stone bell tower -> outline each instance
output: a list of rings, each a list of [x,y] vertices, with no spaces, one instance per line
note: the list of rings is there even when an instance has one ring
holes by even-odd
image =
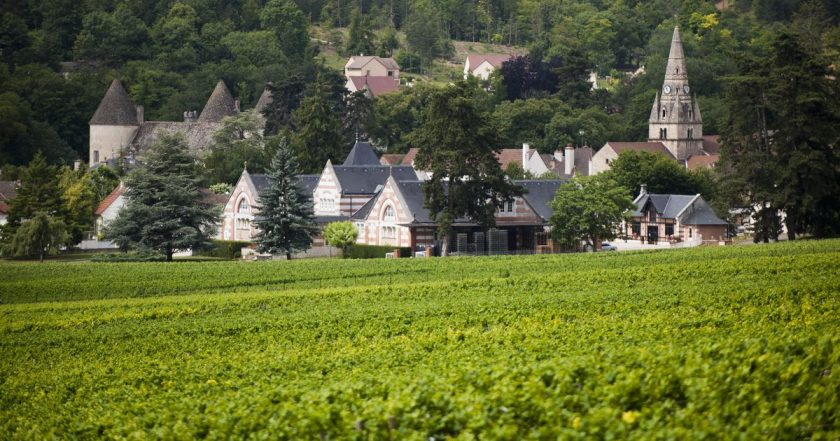
[[[664,81],[661,91],[657,93],[651,112],[649,122],[649,141],[656,142],[662,142],[678,160],[683,161],[692,155],[700,154],[702,150],[702,120],[696,95],[692,95],[689,85],[685,59],[678,26],[674,29]]]

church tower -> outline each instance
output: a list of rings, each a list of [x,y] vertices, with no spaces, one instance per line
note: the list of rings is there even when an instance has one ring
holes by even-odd
[[[662,142],[678,160],[683,161],[692,155],[700,154],[702,150],[702,120],[696,95],[692,95],[689,85],[685,59],[678,26],[674,29],[664,81],[661,91],[657,93],[651,112],[649,122],[649,141],[656,142]]]

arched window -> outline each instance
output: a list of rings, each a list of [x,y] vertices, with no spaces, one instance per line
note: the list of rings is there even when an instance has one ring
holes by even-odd
[[[237,213],[244,214],[249,214],[250,212],[250,206],[247,199],[243,197],[240,201],[237,208]]]
[[[383,221],[390,222],[394,222],[395,220],[395,212],[392,206],[391,205],[387,205],[384,210],[383,219]]]

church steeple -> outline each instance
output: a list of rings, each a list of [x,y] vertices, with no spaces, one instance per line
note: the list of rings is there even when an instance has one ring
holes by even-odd
[[[649,140],[662,142],[678,160],[684,160],[691,156],[699,153],[702,149],[702,121],[696,97],[691,94],[685,57],[679,27],[675,26],[673,33],[663,84],[653,103],[649,121]]]

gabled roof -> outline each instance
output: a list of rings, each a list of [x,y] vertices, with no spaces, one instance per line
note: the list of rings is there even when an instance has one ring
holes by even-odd
[[[137,109],[119,80],[114,79],[89,122],[90,125],[138,125]]]
[[[109,207],[125,192],[126,188],[121,181],[121,183],[98,204],[98,205],[95,211],[95,215],[102,215],[105,211]]]
[[[371,166],[333,166],[334,173],[341,189],[342,194],[360,194],[371,195],[376,193],[381,186],[385,184],[389,176],[393,176],[397,181],[418,180],[414,167],[408,166],[389,166],[373,165]]]
[[[389,69],[400,69],[399,65],[396,62],[393,58],[386,58],[375,56],[352,56],[348,61],[344,68],[353,69],[360,69],[370,62],[376,60]]]
[[[653,153],[661,153],[673,159],[677,159],[673,155],[662,142],[607,142],[605,146],[610,146],[618,155],[623,151],[633,150],[634,151],[645,151]]]
[[[238,113],[236,107],[235,101],[232,95],[222,79],[217,84],[215,88],[204,107],[197,121],[200,122],[220,122],[224,117],[233,116]]]
[[[370,142],[366,141],[357,140],[347,157],[342,165],[347,166],[376,165],[380,165],[379,159],[374,152]]]
[[[412,223],[432,223],[435,221],[430,217],[429,210],[424,205],[424,195],[422,187],[423,181],[412,180],[408,181],[397,182],[396,187],[402,196],[402,200],[406,206],[410,214],[413,219]]]
[[[179,122],[147,121],[142,124],[130,143],[132,150],[138,152],[142,152],[151,147],[163,134],[176,133],[183,134],[186,139],[188,146],[193,150],[204,150],[209,147],[213,140],[213,134],[219,127],[219,122]]]
[[[262,113],[268,105],[272,102],[273,98],[270,90],[267,85],[264,89],[255,106],[255,112]]]
[[[514,55],[506,54],[485,54],[481,55],[477,54],[469,54],[468,59],[469,67],[470,71],[474,71],[477,67],[485,61],[492,65],[496,69],[500,68],[503,63],[511,59]]]
[[[352,76],[348,78],[353,84],[356,91],[367,90],[375,97],[384,94],[397,91],[399,90],[399,80],[392,77],[382,76]]]
[[[686,167],[690,170],[694,170],[702,168],[711,168],[717,163],[720,158],[720,154],[712,154],[708,155],[694,155],[690,157],[686,162]]]
[[[565,180],[516,180],[512,182],[526,189],[526,193],[522,196],[531,207],[543,220],[548,221],[553,213],[550,204],[554,197],[560,185],[566,182]]]
[[[632,216],[641,216],[644,209],[648,203],[652,204],[658,213],[664,218],[677,219],[683,224],[690,225],[724,225],[727,223],[720,219],[700,195],[647,194],[643,194],[636,201],[636,209]]]
[[[405,156],[405,154],[383,154],[380,158],[380,164],[385,165],[398,165],[402,164],[403,159]]]
[[[0,201],[8,201],[16,197],[17,189],[17,181],[0,181]]]
[[[230,194],[217,194],[213,192],[208,188],[199,188],[198,190],[202,197],[202,202],[209,205],[218,206],[224,206],[230,198]]]
[[[356,220],[365,220],[369,214],[376,202],[377,198],[378,197],[374,196],[365,203],[364,205],[351,215],[351,219]],[[375,194],[381,194],[381,190]]]

